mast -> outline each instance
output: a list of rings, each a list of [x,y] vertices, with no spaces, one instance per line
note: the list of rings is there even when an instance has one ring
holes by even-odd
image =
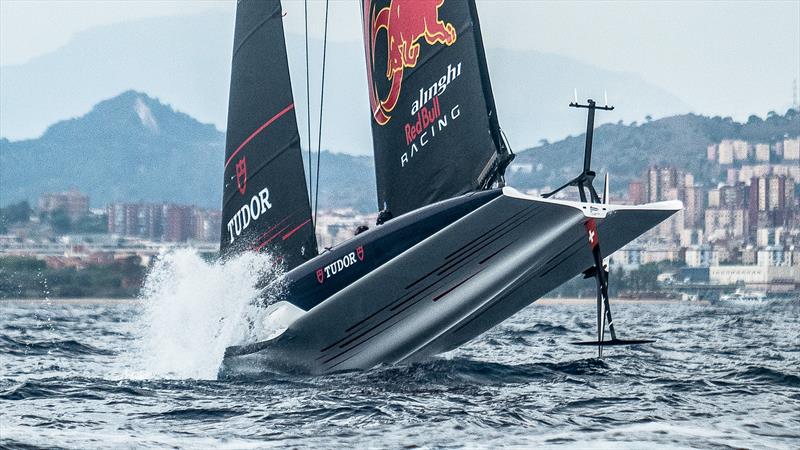
[[[504,141],[497,117],[474,0],[362,0],[363,31],[368,76],[379,207],[396,216],[434,202],[501,183],[504,171],[512,156]]]
[[[495,184],[504,184],[505,171],[515,156],[505,139],[500,126],[489,75],[488,65],[486,59],[479,19],[475,0],[468,0],[470,12],[474,25],[474,32],[476,36],[476,48],[482,81],[483,93],[486,105],[492,139],[497,150],[496,157],[481,180],[481,188],[486,189],[490,188]]]
[[[224,166],[224,190],[220,254],[228,256],[248,251],[269,251],[281,258],[288,270],[317,254],[309,200],[304,173],[286,52],[281,6],[279,0],[240,0],[237,4],[226,141],[226,154]]]

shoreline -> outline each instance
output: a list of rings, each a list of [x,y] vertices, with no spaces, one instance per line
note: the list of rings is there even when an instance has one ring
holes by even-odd
[[[692,301],[687,301],[671,298],[610,298],[611,302],[615,304],[664,304],[687,303],[708,305],[710,303],[706,300]],[[596,298],[552,298],[544,297],[534,302],[534,304],[555,305],[575,305],[596,304]]]

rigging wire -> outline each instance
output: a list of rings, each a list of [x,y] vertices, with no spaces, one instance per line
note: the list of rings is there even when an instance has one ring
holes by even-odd
[[[306,80],[306,101],[307,123],[308,169],[308,188],[309,202],[313,201],[312,194],[312,162],[311,158],[312,154],[311,143],[311,136],[310,87],[309,64],[309,47],[308,24],[308,0],[304,0],[304,13],[305,35],[305,58]]]
[[[324,94],[325,78],[326,56],[327,45],[328,19],[329,0],[325,0],[325,15],[323,41],[323,51],[321,75],[320,102],[319,113],[318,134],[317,157],[316,176],[314,211],[313,224],[314,222],[314,233],[316,233],[316,228],[319,194],[320,167],[321,157],[321,145],[323,116]]]

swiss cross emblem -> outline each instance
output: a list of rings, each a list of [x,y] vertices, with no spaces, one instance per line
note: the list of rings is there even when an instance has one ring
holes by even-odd
[[[360,246],[356,248],[356,255],[360,261],[363,261],[364,259],[364,251],[363,246]]]
[[[597,232],[596,223],[594,219],[590,219],[585,223],[585,227],[587,231],[588,239],[591,248],[595,248],[599,243]]]
[[[323,268],[321,268],[316,270],[316,276],[319,283],[323,283],[324,281],[324,273]]]
[[[237,187],[240,193],[244,195],[246,191],[247,174],[246,161],[245,157],[243,157],[235,164],[236,173]]]

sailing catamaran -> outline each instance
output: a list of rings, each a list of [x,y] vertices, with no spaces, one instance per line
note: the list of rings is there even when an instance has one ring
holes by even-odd
[[[295,314],[280,336],[227,349],[222,371],[256,370],[263,367],[321,373],[413,361],[454,349],[496,325],[576,275],[595,276],[598,287],[598,340],[585,344],[598,346],[647,342],[618,340],[612,324],[600,238],[607,256],[682,208],[680,202],[664,202],[635,206],[610,204],[607,189],[601,200],[592,185],[590,133],[582,174],[564,186],[578,186],[581,202],[529,196],[505,185],[503,172],[514,157],[499,126],[474,0],[362,0],[364,42],[368,75],[380,224],[318,254],[304,172],[285,46],[280,1],[240,0],[237,6],[226,149],[221,253],[223,257],[247,251],[268,251],[280,256],[287,269],[285,298]],[[590,132],[595,109],[603,108],[589,101],[590,115]],[[613,339],[603,338],[607,325]]]

